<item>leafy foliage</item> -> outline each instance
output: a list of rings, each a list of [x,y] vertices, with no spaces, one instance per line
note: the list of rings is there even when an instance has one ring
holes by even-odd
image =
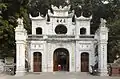
[[[2,0],[0,4],[0,59],[1,57],[10,56],[14,56],[15,54],[15,44],[14,33],[14,29],[17,25],[17,21],[16,21],[18,17],[24,17],[24,20],[25,28],[30,29],[30,25],[29,25],[30,23],[28,22],[30,22],[28,18],[28,12],[27,8],[28,0]],[[30,32],[29,29],[28,32]]]
[[[47,12],[47,11],[49,8],[52,12],[51,5],[54,5],[58,7],[61,5],[63,6],[71,4],[71,11],[74,10],[77,17],[81,16],[82,15],[86,17],[88,17],[92,15],[93,18],[91,22],[91,33],[94,34],[96,30],[99,26],[100,22],[100,18],[103,18],[107,20],[107,26],[109,29],[109,37],[108,50],[108,54],[109,62],[113,62],[116,57],[116,54],[119,54],[120,57],[120,36],[120,0],[70,0],[70,3],[67,3],[66,0],[0,0],[0,54],[2,57],[7,56],[14,55],[15,51],[15,46],[14,33],[14,29],[17,25],[17,23],[16,21],[18,17],[23,17],[24,19],[24,25],[25,27],[28,31],[28,33],[31,33],[31,25],[29,17],[29,13],[31,13],[32,16],[38,16],[40,11],[42,16],[46,16]],[[108,3],[105,3],[105,1],[108,1]]]

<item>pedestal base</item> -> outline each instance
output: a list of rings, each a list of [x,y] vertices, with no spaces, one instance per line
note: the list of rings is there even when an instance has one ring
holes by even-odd
[[[99,76],[109,76],[107,72],[99,72]]]
[[[24,76],[26,73],[26,71],[16,71],[16,75],[14,76]]]

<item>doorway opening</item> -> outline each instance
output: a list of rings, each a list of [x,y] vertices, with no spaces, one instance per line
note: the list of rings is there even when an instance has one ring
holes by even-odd
[[[59,48],[54,51],[53,60],[53,70],[56,71],[69,71],[69,53],[67,49],[63,48]],[[59,67],[60,65],[60,69]]]
[[[34,52],[34,58],[33,56],[34,66],[34,70],[33,68],[34,72],[41,72],[42,70],[42,54],[39,52]]]
[[[88,72],[89,70],[89,54],[85,52],[81,54],[81,72]]]

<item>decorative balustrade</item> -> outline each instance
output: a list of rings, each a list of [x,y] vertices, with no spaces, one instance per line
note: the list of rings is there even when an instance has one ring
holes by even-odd
[[[58,38],[63,39],[75,39],[77,37],[74,35],[67,35],[62,34],[58,35],[28,35],[28,39],[60,39]],[[82,38],[94,38],[94,35],[79,35],[79,39]]]
[[[43,35],[28,35],[28,38],[43,38]]]
[[[75,38],[75,35],[48,35],[48,38]]]
[[[79,35],[79,38],[94,38],[94,35]]]

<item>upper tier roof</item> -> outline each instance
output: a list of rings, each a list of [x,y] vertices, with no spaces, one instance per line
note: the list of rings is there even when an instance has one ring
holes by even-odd
[[[70,9],[70,5],[62,7],[62,6],[57,7],[53,5],[51,7],[53,11],[53,15],[49,10],[48,13],[50,16],[59,17],[68,17],[70,15],[68,13]]]

